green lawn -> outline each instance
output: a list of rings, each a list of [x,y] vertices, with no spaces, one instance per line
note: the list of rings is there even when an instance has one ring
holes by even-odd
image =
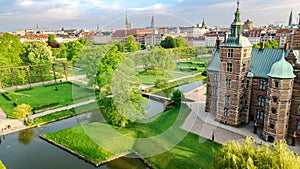
[[[118,128],[102,123],[92,123],[84,126],[80,126],[56,132],[43,135],[43,137],[54,141],[72,150],[97,163],[100,163],[116,155],[121,154],[128,153],[135,151],[144,156],[147,161],[156,168],[212,168],[213,154],[213,149],[218,150],[221,146],[208,140],[202,143],[199,143],[199,136],[184,131],[181,127],[190,110],[186,105],[182,105],[182,106],[165,112],[142,123],[133,123],[125,128]]]
[[[6,168],[0,159],[0,169],[6,169]]]
[[[62,119],[68,118],[76,115],[86,113],[88,112],[99,111],[99,107],[97,103],[96,102],[85,105],[79,106],[79,107],[68,110],[65,110],[57,112],[40,117],[35,118],[34,121],[34,126],[39,125],[56,121]]]
[[[10,101],[4,97],[2,92],[0,98],[0,106],[2,110],[6,113],[9,118],[15,118],[13,112],[13,108],[14,110],[16,104],[29,104],[33,108],[36,113],[40,111],[40,109],[61,107],[75,103],[85,101],[89,97],[93,95],[93,91],[89,90],[82,86],[71,84],[73,83],[57,83],[59,84],[38,86],[31,89],[31,90],[27,89],[18,91],[19,90],[6,92],[6,96],[12,100]],[[55,90],[56,86],[59,90]]]

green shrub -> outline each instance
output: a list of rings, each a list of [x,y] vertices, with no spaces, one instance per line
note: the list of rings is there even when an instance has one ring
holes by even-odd
[[[12,101],[12,98],[11,97],[6,94],[8,93],[2,93],[2,94],[6,100],[11,101]]]
[[[163,88],[167,86],[168,85],[168,81],[169,80],[159,79],[154,83],[155,87],[159,88]]]
[[[55,106],[61,104],[59,102],[55,102],[53,103],[52,103],[41,105],[38,106],[33,108],[32,111],[34,111],[46,108]]]

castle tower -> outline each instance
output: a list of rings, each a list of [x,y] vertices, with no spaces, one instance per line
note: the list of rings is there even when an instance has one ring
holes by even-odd
[[[293,88],[294,78],[295,76],[293,72],[293,68],[291,64],[285,60],[286,53],[283,49],[283,52],[281,60],[277,62],[273,65],[269,74],[267,95],[266,106],[264,117],[264,121],[263,132],[262,134],[265,140],[272,142],[276,140],[284,140],[287,135],[288,131],[289,114],[290,110]]]
[[[252,46],[248,39],[242,36],[242,28],[243,24],[240,18],[239,1],[237,1],[237,7],[234,20],[231,26],[231,36],[226,35],[224,42],[220,46],[220,74],[218,90],[218,94],[217,121],[228,124],[234,126],[238,126],[242,123],[248,123],[249,119],[249,112],[250,96],[251,90],[247,88],[249,88],[249,81],[247,78],[247,72],[249,72]]]
[[[289,19],[288,26],[292,26],[292,10],[290,13]]]

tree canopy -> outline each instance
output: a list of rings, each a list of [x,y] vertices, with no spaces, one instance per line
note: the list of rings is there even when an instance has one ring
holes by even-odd
[[[77,40],[76,41],[72,41],[64,44],[66,48],[66,56],[68,61],[72,61],[73,64],[75,64],[82,49],[83,49],[84,45]]]
[[[175,45],[175,40],[172,38],[174,37],[168,36],[163,40],[161,41],[160,46],[167,49],[168,48],[173,48],[177,45]]]
[[[18,37],[9,33],[6,33],[1,36],[0,37],[0,66],[6,66],[15,65],[19,65],[21,62],[22,64],[22,59],[20,58],[20,54],[21,54],[23,50],[23,46]]]
[[[52,51],[50,47],[44,42],[40,41],[26,41],[28,42],[24,42],[24,50],[21,56],[22,59],[24,63],[33,64],[46,64],[51,63],[52,59]]]
[[[166,70],[173,70],[175,67],[174,57],[172,53],[165,49],[158,47],[156,47],[156,48],[144,54],[144,61],[146,68],[151,70],[154,71],[155,74],[161,73],[165,73]]]
[[[293,154],[293,152],[288,149],[286,143],[282,141],[274,143],[270,145],[266,144],[259,146],[251,139],[247,138],[245,142],[235,141],[229,142],[222,146],[222,147],[218,153],[216,153],[214,161],[214,169],[222,169],[226,168],[235,169],[241,169],[245,168],[250,169],[258,169],[262,168],[269,169],[278,168],[291,169],[300,168],[300,157]]]
[[[264,48],[269,48],[278,49],[278,44],[276,40],[270,40],[266,42],[262,42],[264,43]],[[260,43],[256,44],[255,45],[254,43],[253,48],[260,48]]]
[[[142,46],[138,43],[136,41],[134,36],[130,35],[131,36],[127,36],[125,39],[124,47],[126,52],[134,52],[140,49],[141,47]]]
[[[20,119],[25,120],[25,119],[27,116],[32,114],[32,107],[31,109],[30,105],[26,104],[19,104],[21,105],[17,105],[14,109],[14,114],[16,117],[16,118]]]

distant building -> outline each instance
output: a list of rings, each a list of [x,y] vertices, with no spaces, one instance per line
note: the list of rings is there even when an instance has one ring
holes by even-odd
[[[243,29],[243,33],[245,34],[249,34],[247,33],[253,29],[253,22],[248,19],[248,20],[244,22]]]
[[[247,35],[247,36],[249,40],[252,45],[260,43],[261,39],[261,34],[263,34],[266,32],[264,31],[263,31],[259,29],[260,30],[250,30]]]
[[[112,31],[99,31],[101,32],[97,32],[96,35],[95,33],[91,40],[97,43],[107,44],[108,43],[112,41],[112,37],[113,33]]]
[[[216,41],[219,37],[220,42],[223,42],[225,38],[225,33],[220,33],[220,34],[216,32],[212,32],[209,34],[205,35],[204,39],[205,37],[204,45],[208,47],[215,47],[216,45]]]
[[[292,31],[288,29],[278,29],[276,32],[275,40],[277,41],[279,48],[284,48],[285,44],[289,42],[290,40]]]

